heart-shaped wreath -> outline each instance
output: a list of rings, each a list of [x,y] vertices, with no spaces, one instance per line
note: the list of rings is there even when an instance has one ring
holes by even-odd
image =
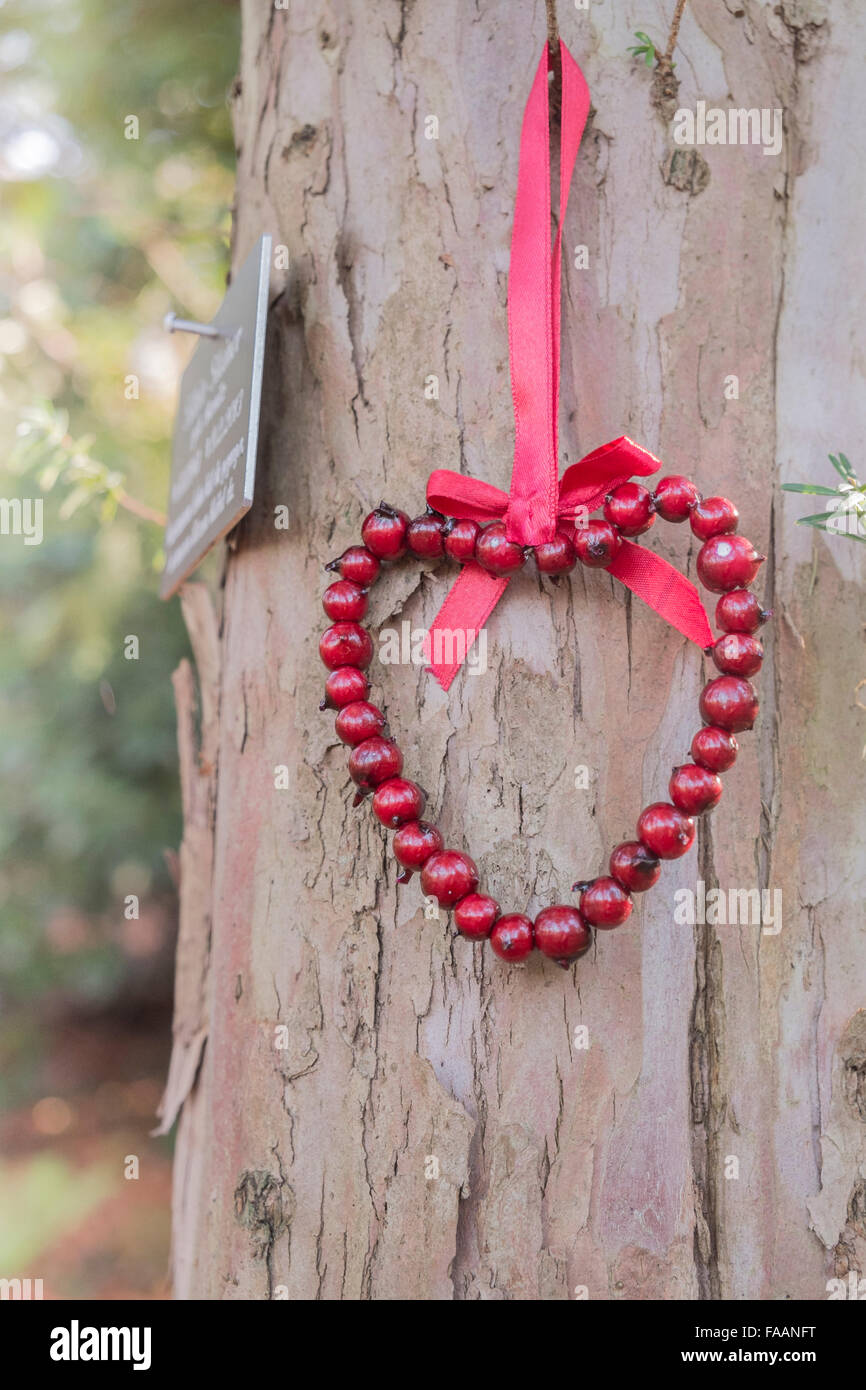
[[[336,734],[350,747],[349,772],[358,789],[355,805],[371,793],[374,814],[394,835],[393,849],[405,882],[418,870],[423,892],[454,912],[457,931],[474,941],[489,937],[494,953],[507,961],[522,961],[534,947],[566,968],[589,948],[593,930],[617,927],[631,915],[634,895],[655,885],[662,861],[684,855],[695,841],[695,817],[715,807],[723,791],[719,774],[733,766],[738,749],[735,733],[752,728],[759,704],[750,679],[762,666],[763,648],[755,633],[769,615],[749,589],[764,558],[738,533],[738,509],[725,497],[702,498],[693,482],[680,474],[663,477],[652,492],[632,478],[656,472],[660,461],[624,436],[592,452],[558,478],[557,427],[561,238],[570,178],[589,107],[587,83],[564,44],[560,44],[562,83],[560,217],[552,251],[550,245],[548,74],[553,65],[548,47],[539,65],[523,121],[508,294],[509,346],[515,418],[515,456],[510,493],[449,470],[434,470],[427,485],[427,511],[414,519],[383,503],[363,520],[360,540],[326,567],[341,576],[325,592],[323,605],[332,624],[319,641],[320,656],[329,670],[322,707],[336,708]],[[425,640],[430,670],[446,689],[514,573],[533,555],[538,571],[555,579],[580,563],[612,574],[710,655],[721,674],[707,682],[699,698],[703,725],[693,737],[690,762],[674,769],[669,785],[670,802],[656,801],[640,812],[635,840],[621,843],[611,853],[608,874],[574,885],[580,904],[546,906],[533,921],[522,913],[501,913],[498,902],[479,891],[478,870],[469,855],[446,847],[439,829],[422,819],[426,798],[421,787],[401,775],[404,761],[379,708],[368,700],[372,640],[361,623],[382,564],[409,554],[434,561],[446,555],[463,567]],[[687,520],[701,544],[695,567],[704,587],[721,595],[716,607],[717,641],[694,586],[665,560],[632,540],[650,529],[658,516],[675,524]],[[444,659],[441,638],[465,633],[463,650]]]

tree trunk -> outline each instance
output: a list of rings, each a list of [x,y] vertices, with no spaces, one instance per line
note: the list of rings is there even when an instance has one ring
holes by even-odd
[[[759,685],[763,711],[692,854],[670,864],[625,927],[604,934],[572,971],[539,959],[511,969],[424,913],[417,881],[398,890],[385,835],[366,807],[356,811],[332,715],[319,713],[322,564],[357,539],[362,515],[382,498],[417,513],[431,467],[455,467],[507,489],[513,440],[506,320],[506,284],[521,114],[546,33],[543,6],[367,1],[363,5],[247,0],[235,111],[239,158],[235,264],[265,230],[290,261],[274,273],[256,502],[227,557],[218,640],[201,588],[186,591],[200,673],[204,759],[194,766],[190,672],[177,678],[187,810],[175,1054],[162,1124],[179,1115],[174,1219],[174,1280],[178,1297],[327,1299],[826,1298],[828,1278],[861,1267],[866,1246],[866,1029],[862,962],[864,719],[854,691],[864,669],[861,546],[793,525],[811,499],[781,497],[779,480],[820,478],[828,450],[855,453],[866,422],[855,384],[863,196],[857,128],[866,14],[856,0],[816,0],[691,0],[669,73],[653,74],[625,54],[646,3],[559,7],[562,35],[586,73],[595,107],[581,149],[565,231],[561,466],[623,432],[740,509],[742,530],[768,555],[763,594],[775,611]],[[598,873],[645,803],[661,798],[696,729],[702,657],[605,574],[580,569],[556,589],[528,570],[514,581],[489,624],[487,672],[459,675],[447,697],[419,666],[373,667],[374,691],[449,843],[475,856],[488,891],[515,912],[572,900],[572,881]],[[785,141],[776,157],[753,145],[676,147],[671,136],[674,109],[784,108]],[[373,593],[370,627],[428,626],[454,575],[449,567],[395,565]],[[782,925],[678,923],[676,892],[708,888],[782,890]],[[656,527],[647,542],[693,576],[696,545],[687,528]],[[675,5],[651,5],[661,46]],[[280,504],[291,512],[288,532],[273,523]]]

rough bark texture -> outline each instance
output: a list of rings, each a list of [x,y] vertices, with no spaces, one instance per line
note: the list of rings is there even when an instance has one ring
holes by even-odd
[[[636,27],[663,41],[674,5],[651,0],[560,7],[561,31],[587,74],[594,100],[565,227],[562,465],[623,431],[741,507],[742,528],[768,555],[764,593],[775,609],[760,686],[763,713],[693,854],[671,865],[629,922],[568,973],[538,959],[511,970],[422,913],[417,885],[397,891],[384,835],[366,809],[351,811],[345,754],[319,712],[322,562],[356,540],[361,516],[382,497],[415,512],[431,466],[455,466],[507,488],[512,437],[505,299],[520,114],[547,29],[542,4],[291,1],[288,11],[247,0],[235,113],[239,156],[235,262],[264,230],[289,251],[289,270],[275,270],[257,501],[226,561],[219,674],[203,673],[206,796],[187,796],[177,1049],[165,1120],[179,1107],[174,1273],[178,1297],[377,1299],[825,1298],[827,1278],[861,1268],[866,1247],[866,1024],[862,959],[864,718],[853,693],[863,671],[862,547],[793,527],[806,499],[781,497],[778,480],[815,478],[830,448],[855,453],[865,428],[858,304],[864,200],[859,132],[866,14],[857,0],[691,0],[681,24],[674,72],[653,77],[624,53]],[[514,581],[490,624],[488,672],[459,676],[447,698],[419,667],[374,668],[393,730],[450,843],[472,852],[492,893],[515,911],[569,899],[572,880],[598,872],[646,802],[660,797],[695,728],[702,658],[604,575],[580,570],[558,590],[528,574]],[[785,149],[774,159],[754,146],[674,148],[669,115],[700,100],[717,107],[785,108]],[[711,887],[782,889],[783,929],[676,924],[674,893],[701,878]],[[395,568],[374,592],[371,625],[430,622],[452,572],[409,565]],[[657,527],[649,542],[693,575],[696,547],[686,529]],[[180,676],[181,730],[189,732],[189,681]],[[291,529],[274,529],[276,505],[290,506]],[[200,828],[213,794],[213,847]],[[290,768],[290,790],[274,789],[277,766]],[[439,400],[424,399],[427,375],[439,377]],[[589,269],[572,266],[577,245],[589,247]],[[575,788],[577,766],[590,768],[590,789]],[[727,376],[739,377],[739,399],[724,398]]]

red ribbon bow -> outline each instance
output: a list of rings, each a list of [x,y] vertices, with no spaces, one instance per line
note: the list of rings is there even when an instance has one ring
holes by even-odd
[[[559,219],[552,251],[550,245],[548,73],[553,58],[546,44],[524,112],[508,286],[509,351],[515,424],[515,450],[510,492],[444,468],[432,472],[427,486],[427,502],[445,515],[485,522],[505,518],[508,539],[525,546],[538,545],[553,539],[559,521],[598,509],[608,491],[634,475],[647,476],[660,467],[660,460],[624,436],[591,452],[558,478],[558,412],[560,351],[561,240],[570,182],[590,103],[588,85],[566,46],[560,41],[562,88]],[[426,649],[431,671],[447,691],[467,652],[509,583],[472,563],[464,566],[427,635]],[[703,648],[713,642],[711,627],[695,587],[674,567],[654,553],[625,539],[608,570],[682,633]]]

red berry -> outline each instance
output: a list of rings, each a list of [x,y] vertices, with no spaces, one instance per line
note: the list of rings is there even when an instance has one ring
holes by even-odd
[[[524,565],[526,558],[525,547],[507,540],[505,522],[496,522],[483,528],[477,540],[475,548],[475,560],[486,570],[495,575],[502,576],[511,575]]]
[[[685,764],[674,769],[669,785],[669,794],[674,805],[681,811],[689,816],[699,815],[715,806],[721,798],[723,788],[721,780],[716,773],[696,764]]]
[[[757,695],[749,681],[738,677],[728,675],[718,677],[708,682],[701,693],[699,705],[701,715],[705,722],[732,732],[738,732],[751,729],[757,717],[759,706]]]
[[[338,737],[347,745],[354,746],[373,736],[380,734],[385,726],[385,716],[375,705],[366,701],[358,701],[349,704],[340,710],[336,717],[335,726]]]
[[[537,568],[541,573],[555,575],[571,571],[577,563],[577,557],[571,536],[563,530],[557,530],[553,540],[536,546],[534,551]]]
[[[637,824],[637,833],[640,840],[653,855],[661,859],[671,859],[680,857],[688,851],[694,842],[695,834],[695,822],[672,805],[661,801],[650,805],[642,811]]]
[[[592,938],[591,930],[579,911],[569,905],[554,905],[542,910],[535,919],[534,930],[535,946],[546,956],[555,960],[565,968],[589,948]]]
[[[715,773],[720,773],[729,769],[735,762],[738,750],[738,743],[733,734],[726,730],[708,724],[696,733],[691,744],[691,754],[695,762]]]
[[[339,572],[341,578],[350,581],[365,589],[370,586],[377,580],[380,570],[379,560],[364,546],[356,545],[347,549],[342,556],[326,565],[325,569]]]
[[[378,558],[388,560],[396,560],[406,553],[407,545],[406,537],[410,519],[402,512],[383,503],[367,516],[362,524],[362,538],[367,548]]]
[[[499,915],[499,904],[489,896],[476,893],[470,893],[458,902],[454,910],[454,921],[458,931],[465,937],[476,940],[488,937]]]
[[[700,499],[699,491],[692,481],[681,475],[669,475],[660,480],[653,495],[656,511],[665,521],[678,523],[687,519],[692,508]]]
[[[749,634],[737,632],[723,634],[712,647],[712,655],[714,663],[720,672],[745,677],[752,676],[761,669],[763,654],[763,646],[760,640]]]
[[[660,862],[645,846],[638,841],[621,842],[612,852],[609,863],[610,874],[632,893],[649,890],[657,881],[661,872]]]
[[[726,593],[718,600],[715,612],[716,625],[724,631],[753,633],[773,614],[768,610],[763,610],[759,601],[752,592],[746,589],[735,589]]]
[[[504,960],[515,962],[524,960],[532,951],[534,942],[534,932],[532,920],[523,914],[509,914],[499,918],[493,928],[490,938],[491,947],[497,956]]]
[[[392,847],[395,857],[404,870],[397,882],[408,882],[412,873],[421,869],[429,857],[445,848],[442,835],[436,827],[424,821],[409,821],[399,827],[395,834]]]
[[[325,631],[319,641],[319,653],[324,664],[333,671],[342,666],[355,666],[363,669],[369,665],[373,652],[372,641],[367,631],[356,622],[338,622]]]
[[[579,560],[587,567],[605,567],[613,561],[621,545],[621,538],[619,533],[607,520],[591,519],[583,526],[576,526],[574,533],[574,544]]]
[[[443,555],[444,549],[442,529],[446,517],[428,506],[425,513],[410,522],[406,534],[407,543],[410,551],[422,558],[437,558]]]
[[[441,906],[452,907],[462,898],[475,891],[478,885],[478,874],[476,866],[470,857],[454,850],[443,850],[432,855],[423,866],[421,873],[422,892],[426,895],[435,897]]]
[[[372,808],[375,815],[386,828],[394,828],[408,821],[416,821],[423,813],[426,802],[426,796],[423,790],[413,782],[401,777],[392,777],[377,786],[373,797]]]
[[[400,750],[392,741],[380,736],[372,736],[354,747],[350,755],[348,764],[350,776],[359,788],[361,798],[382,782],[392,777],[398,777],[402,770],[403,760]]]
[[[735,504],[723,497],[711,497],[699,501],[690,512],[690,522],[692,531],[700,540],[705,541],[714,536],[735,532],[740,518]]]
[[[349,620],[357,621],[363,618],[367,610],[368,600],[366,592],[352,581],[340,580],[327,587],[323,599],[323,606],[327,615],[332,621]]]
[[[644,533],[655,523],[655,516],[652,495],[648,489],[636,482],[625,482],[613,490],[604,500],[604,517],[624,535],[634,536]]]
[[[766,557],[757,554],[751,542],[739,535],[718,535],[706,541],[699,552],[696,561],[698,576],[705,587],[713,592],[722,592],[747,586],[753,581],[761,564]]]
[[[628,892],[617,880],[611,877],[599,877],[584,887],[580,900],[580,911],[586,920],[601,929],[609,929],[621,924],[629,917],[633,909],[633,903]]]
[[[352,666],[342,666],[332,671],[326,679],[325,688],[325,696],[318,708],[323,709],[328,707],[340,709],[356,701],[365,700],[370,688],[370,683],[367,677],[359,668]]]
[[[470,518],[447,520],[442,530],[445,551],[449,557],[462,564],[470,563],[474,558],[476,542],[481,530],[480,525]]]

